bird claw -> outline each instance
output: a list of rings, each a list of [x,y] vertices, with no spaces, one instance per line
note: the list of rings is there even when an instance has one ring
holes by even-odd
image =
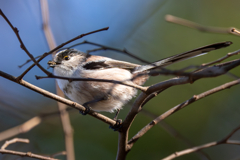
[[[83,115],[87,115],[90,111],[91,109],[87,104],[83,104],[84,108],[85,106],[85,111],[80,111],[82,110],[78,111]]]
[[[114,130],[115,131],[119,131],[121,129],[122,125],[122,120],[121,119],[117,119],[116,122],[117,123],[113,126],[109,126],[109,128]]]

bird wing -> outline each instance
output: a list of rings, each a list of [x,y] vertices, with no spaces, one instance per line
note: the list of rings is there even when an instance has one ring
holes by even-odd
[[[82,67],[89,70],[103,69],[112,68],[120,68],[125,69],[131,71],[135,68],[139,66],[141,65],[139,65],[127,62],[115,60],[108,58],[106,59],[105,59],[94,61],[89,61],[85,63]]]

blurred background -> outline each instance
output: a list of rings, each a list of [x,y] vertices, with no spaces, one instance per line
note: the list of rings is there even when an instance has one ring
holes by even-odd
[[[153,0],[149,1],[141,0],[124,0],[118,1],[100,0],[86,0],[82,1],[68,0],[50,0],[49,5],[50,23],[57,45],[62,43],[78,35],[108,26],[110,30],[97,33],[71,43],[70,45],[86,40],[121,49],[125,48],[130,52],[148,61],[153,61],[213,43],[225,41],[233,41],[232,46],[212,52],[207,55],[192,59],[170,66],[169,69],[179,69],[191,65],[198,65],[215,60],[231,52],[239,49],[240,43],[240,37],[232,35],[211,33],[205,33],[179,25],[166,22],[164,18],[166,14],[170,14],[199,23],[203,25],[219,27],[233,27],[240,28],[240,18],[239,9],[240,1],[236,0],[217,0]],[[236,86],[229,89],[210,96],[193,104],[169,117],[165,121],[188,139],[195,145],[199,145],[209,142],[219,140],[227,135],[233,129],[239,125],[240,117],[239,99],[240,87]],[[53,112],[58,110],[56,102],[17,84],[0,77],[0,132],[23,123],[33,117],[37,115]],[[113,131],[105,124],[96,119],[89,116],[83,116],[73,109],[70,113],[71,120],[74,130],[74,140],[76,159],[115,159],[117,151],[118,133]],[[42,28],[42,19],[39,1],[0,0],[0,7],[15,27],[19,29],[21,38],[32,55],[37,56],[49,51],[48,46]],[[7,148],[26,152],[28,151],[41,154],[51,154],[64,150],[64,135],[59,115],[46,118],[37,126],[27,133],[16,136],[30,139],[30,144],[16,143]],[[126,159],[160,159],[176,151],[182,150],[188,147],[185,143],[169,134],[160,127],[156,125],[136,143],[128,155]],[[203,79],[191,84],[172,87],[159,95],[144,107],[149,112],[159,115],[194,95],[198,94],[233,80],[232,77],[224,75],[216,78]],[[22,64],[29,58],[19,46],[19,42],[11,29],[4,19],[0,16],[0,70],[18,77],[30,64],[21,68],[17,67]],[[240,146],[225,145],[214,147],[203,150],[213,159],[240,159]],[[34,67],[23,79],[44,89],[55,93],[55,81],[51,79],[36,80],[34,75],[45,76],[40,69]],[[130,131],[130,138],[134,135],[144,126],[153,119],[140,113],[135,120]],[[101,51],[92,53],[130,62],[141,63],[136,60],[122,54],[110,51]],[[170,78],[172,76],[159,76],[150,79],[145,85],[151,85]],[[131,106],[127,105],[120,113],[119,118],[124,119]],[[199,159],[195,153],[177,158],[180,159]],[[82,45],[75,48],[84,51],[95,48],[90,45]],[[18,156],[0,155],[0,159],[17,159]],[[47,68],[47,61],[52,59],[50,55],[40,63]],[[230,72],[240,76],[239,67]],[[232,138],[239,139],[240,133],[236,133]],[[115,114],[103,113],[112,118]],[[64,155],[58,158],[65,159]]]

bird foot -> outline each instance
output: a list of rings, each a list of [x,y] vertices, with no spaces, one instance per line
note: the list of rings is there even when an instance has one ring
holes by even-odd
[[[86,102],[85,104],[84,102],[83,106],[85,107],[85,111],[78,111],[83,115],[87,115],[90,111],[91,109]]]
[[[109,128],[114,130],[115,131],[119,131],[121,129],[122,125],[122,120],[121,119],[117,119],[116,122],[117,123],[113,126],[109,126]]]

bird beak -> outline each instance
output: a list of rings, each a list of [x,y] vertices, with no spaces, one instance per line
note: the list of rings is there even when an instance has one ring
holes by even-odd
[[[55,62],[50,60],[49,62],[48,60],[48,63],[49,67],[53,68],[58,64]]]

